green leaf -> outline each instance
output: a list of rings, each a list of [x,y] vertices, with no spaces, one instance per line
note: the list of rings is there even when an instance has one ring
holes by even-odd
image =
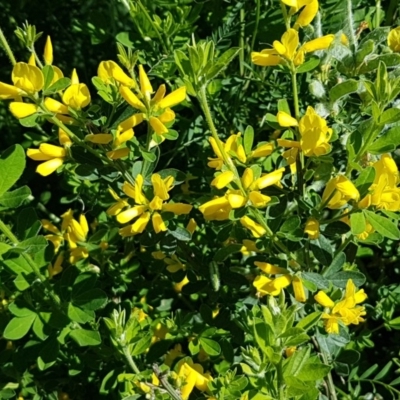
[[[231,255],[235,253],[239,252],[243,245],[239,244],[235,244],[233,243],[219,249],[215,254],[213,260],[217,262],[221,262],[228,258]]]
[[[321,274],[327,278],[335,274],[342,269],[346,261],[346,257],[345,253],[341,252],[335,256],[330,265],[330,266]]]
[[[191,235],[189,231],[188,231],[184,228],[178,226],[175,230],[168,230],[169,234],[170,234],[178,240],[183,241],[187,241],[191,240]]]
[[[358,81],[357,81],[353,79],[348,80],[340,83],[336,85],[331,89],[329,93],[330,101],[333,103],[345,96],[349,95],[349,94],[357,92],[358,88]]]
[[[244,133],[243,140],[244,150],[245,148],[245,153],[248,154],[251,152],[253,146],[254,136],[254,130],[252,126],[247,126]]]
[[[321,318],[322,314],[322,313],[318,311],[310,314],[303,318],[297,323],[296,328],[300,328],[306,331],[310,329],[318,323]]]
[[[147,351],[150,347],[151,346],[152,334],[148,333],[135,343],[134,344],[130,346],[130,351],[132,356],[136,356],[142,354]]]
[[[13,250],[17,251],[29,253],[34,254],[38,253],[44,250],[48,245],[48,243],[44,236],[35,236],[37,237],[32,237],[25,240],[19,243],[17,247]]]
[[[312,57],[298,67],[296,71],[298,73],[304,73],[309,72],[315,69],[320,63],[320,58],[316,57]]]
[[[400,144],[400,127],[394,127],[386,132],[381,136],[367,149],[370,153],[375,154],[381,154],[387,152],[395,150]]]
[[[97,346],[102,343],[101,342],[101,337],[98,331],[95,331],[83,329],[75,329],[77,330],[72,330],[69,335],[78,345],[82,347],[87,346]]]
[[[205,337],[200,337],[199,340],[202,347],[206,353],[210,356],[218,356],[221,352],[221,348],[218,342],[209,338]]]
[[[43,67],[42,71],[44,78],[44,90],[46,90],[50,85],[53,79],[54,75],[54,71],[52,66],[51,65],[47,65]]]
[[[285,360],[283,373],[285,380],[289,377],[295,377],[299,374],[301,369],[305,365],[308,360],[310,356],[310,347],[305,347],[295,352],[289,359]]]
[[[322,364],[323,363],[317,362],[307,362],[301,369],[298,375],[297,376],[300,380],[307,381],[316,381],[322,379],[330,372],[331,368],[330,366]]]
[[[4,193],[0,198],[0,205],[7,208],[17,208],[21,206],[26,199],[30,196],[31,196],[31,191],[29,187],[28,186],[24,186],[22,187],[17,189],[13,191]]]
[[[76,307],[71,303],[69,303],[68,306],[67,314],[69,318],[73,321],[83,324],[92,321],[94,321],[95,317],[95,313],[91,310],[86,309],[84,310],[78,307]]]
[[[310,248],[312,251],[315,257],[323,266],[327,266],[331,264],[332,260],[332,247],[330,241],[329,241],[322,235],[320,235],[318,239],[310,241]]]
[[[300,225],[301,222],[299,217],[295,215],[286,219],[280,228],[280,232],[285,233],[291,233],[295,231]]]
[[[107,302],[107,295],[103,290],[99,289],[92,289],[73,297],[72,300],[73,304],[76,306],[86,310],[95,310],[99,309],[104,306]]]
[[[390,239],[397,240],[400,238],[400,232],[397,225],[393,223],[390,219],[383,217],[371,211],[364,210],[367,219],[375,230],[382,235]]]
[[[400,63],[400,55],[395,53],[390,53],[392,54],[386,54],[375,57],[377,58],[372,59],[367,63],[362,64],[358,71],[359,74],[365,74],[374,70],[378,68],[380,62],[382,62],[388,67],[394,67],[399,65]]]
[[[317,273],[311,272],[306,272],[302,273],[302,279],[311,282],[316,285],[318,289],[328,289],[329,287],[329,283],[327,279],[326,279],[321,275]]]
[[[217,60],[214,64],[208,71],[206,76],[206,80],[209,81],[213,79],[221,73],[237,55],[241,49],[236,47],[232,47],[223,53]]]
[[[58,92],[67,88],[71,83],[71,79],[66,77],[63,77],[53,84],[47,89],[43,91],[43,94],[47,96],[47,95],[54,94]]]
[[[2,153],[0,157],[0,197],[7,191],[15,184],[22,174],[24,170],[25,166],[25,153],[22,147],[18,144],[9,148]]]
[[[4,330],[3,337],[8,340],[18,340],[24,337],[29,331],[33,323],[36,318],[36,314],[31,314],[24,317],[20,317],[22,318],[16,317],[12,318],[7,325]]]
[[[134,43],[130,40],[129,36],[129,32],[121,32],[116,35],[116,40],[128,48],[133,48]]]
[[[37,360],[38,364],[39,370],[43,371],[49,368],[56,363],[59,351],[59,343],[55,337],[51,337],[46,340],[41,349]]]
[[[374,364],[363,373],[360,377],[360,379],[366,379],[372,375],[378,368],[379,366],[378,364]]]
[[[371,167],[366,167],[360,174],[356,181],[355,180],[355,185],[358,190],[360,194],[360,198],[363,198],[368,192],[368,190],[374,181],[376,172],[375,173],[375,168]]]
[[[392,124],[398,122],[400,119],[400,109],[395,108],[391,108],[386,110],[380,115],[379,119],[379,123],[383,125],[388,124]]]
[[[350,220],[351,230],[353,235],[357,235],[363,233],[366,229],[366,222],[364,214],[362,212],[358,212],[350,215]]]
[[[30,207],[19,212],[17,220],[17,236],[22,240],[30,238],[36,236],[41,228],[41,224],[34,209]]]
[[[330,277],[329,278],[333,285],[340,288],[345,288],[347,283],[350,278],[358,288],[359,287],[362,286],[365,282],[366,278],[365,277],[361,272],[353,271],[342,271],[335,274]]]

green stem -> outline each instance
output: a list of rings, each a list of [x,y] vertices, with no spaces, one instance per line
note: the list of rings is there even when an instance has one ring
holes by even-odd
[[[278,400],[284,400],[286,399],[285,395],[284,384],[285,386],[283,375],[283,371],[282,364],[283,360],[281,359],[279,363],[276,366],[277,376],[278,396]]]
[[[352,242],[352,236],[347,237],[344,241],[335,252],[335,256],[344,251],[347,246]]]
[[[357,48],[357,40],[354,28],[354,22],[352,6],[352,0],[347,0],[347,20],[349,37],[350,47],[354,53]]]
[[[387,10],[385,25],[392,25],[394,16],[395,13],[398,8],[399,2],[399,0],[391,0],[390,5],[389,3],[388,12]]]
[[[17,62],[11,49],[6,38],[5,37],[3,32],[0,28],[0,42],[9,58],[13,66],[17,63]]]
[[[55,303],[59,307],[61,303],[59,297],[53,292],[52,288],[47,279],[47,278],[42,275],[39,268],[29,255],[23,252],[21,255],[29,265],[34,273],[41,282],[45,288],[47,293]],[[0,230],[10,241],[13,245],[18,246],[20,243],[16,236],[12,232],[4,222],[0,218]]]
[[[164,53],[168,54],[168,47],[167,47],[163,38],[161,35],[161,34],[150,15],[149,14],[146,8],[141,2],[140,0],[135,1],[151,25],[156,34],[158,38],[159,39],[164,51]]]
[[[36,49],[32,46],[31,52],[33,53],[37,64],[42,70],[43,66],[43,65],[35,50]]]
[[[240,76],[244,76],[244,61],[245,33],[245,15],[244,2],[243,5],[241,9],[240,10],[240,28],[239,49],[240,47],[239,56],[239,62]]]
[[[258,33],[258,29],[259,25],[260,17],[261,4],[260,0],[255,0],[256,2],[256,17],[254,31],[252,37],[251,46],[250,51],[252,52],[254,49],[256,38]]]
[[[166,378],[166,375],[162,373],[158,365],[157,364],[153,364],[153,369],[154,373],[157,377],[166,391],[168,392],[173,400],[182,400],[182,398],[180,394],[173,388]]]
[[[135,374],[139,374],[141,373],[131,355],[127,346],[125,346],[122,348],[124,356],[128,364],[132,370]]]
[[[285,23],[286,29],[287,30],[291,29],[290,28],[290,17],[288,16],[286,7],[284,3],[282,1],[281,3],[281,8]]]
[[[375,29],[379,27],[380,26],[381,14],[381,0],[376,0],[376,4],[375,21]]]

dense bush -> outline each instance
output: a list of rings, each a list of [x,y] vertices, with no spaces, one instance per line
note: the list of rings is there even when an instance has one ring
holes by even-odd
[[[96,0],[61,2],[16,0],[0,4],[1,21],[0,122],[0,399],[232,399],[400,399],[398,367],[400,317],[399,240],[400,196],[397,148],[400,144],[400,37],[398,1],[304,0],[245,1],[141,0]]]

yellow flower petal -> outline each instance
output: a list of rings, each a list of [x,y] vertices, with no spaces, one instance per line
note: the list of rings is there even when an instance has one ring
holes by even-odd
[[[312,217],[308,219],[306,223],[304,232],[307,234],[310,239],[318,239],[318,238],[320,234],[320,226],[319,221]]]
[[[64,160],[61,158],[54,158],[50,160],[43,163],[42,163],[37,167],[36,172],[43,176],[47,176],[54,172],[55,171],[62,165]]]
[[[312,40],[306,43],[302,46],[302,49],[305,53],[312,52],[320,50],[324,50],[328,48],[330,46],[334,39],[334,35],[332,34],[330,35],[322,36],[322,37]]]
[[[216,176],[211,183],[211,185],[216,187],[217,189],[221,189],[227,186],[233,180],[235,175],[234,174],[232,171],[226,171]]]
[[[261,237],[266,234],[266,230],[260,225],[247,216],[245,216],[240,219],[240,223],[246,228],[250,230],[254,237],[259,238],[257,237]]]
[[[98,77],[106,83],[112,82],[111,78],[125,86],[131,87],[135,87],[135,81],[125,73],[119,65],[111,60],[107,60],[109,61],[104,61],[100,62],[98,69]]]
[[[164,221],[159,213],[155,212],[152,216],[152,221],[153,227],[155,231],[157,234],[163,231],[167,231],[167,228]]]
[[[275,50],[270,51],[266,50],[268,51],[256,52],[252,52],[251,54],[251,58],[252,62],[256,65],[263,66],[275,66],[281,64],[283,61],[281,57],[277,54]]]
[[[62,158],[66,156],[66,152],[64,148],[46,143],[42,143],[39,147],[39,149],[42,153],[51,157],[58,158]]]
[[[294,276],[292,279],[292,284],[295,297],[295,299],[299,302],[304,302],[308,299],[307,298],[302,280],[297,276]]]
[[[15,86],[0,82],[0,99],[3,100],[15,99],[21,95],[21,90]]]
[[[19,102],[11,102],[9,106],[9,109],[13,116],[19,119],[27,117],[37,112],[38,108],[35,104]]]
[[[149,122],[155,133],[159,135],[164,135],[162,134],[168,133],[168,129],[166,127],[158,118],[154,117],[150,117],[149,120]]]
[[[181,203],[169,203],[167,204],[163,204],[162,209],[163,211],[175,213],[173,214],[177,215],[184,215],[188,214],[192,210],[193,206],[189,204]]]
[[[296,25],[303,28],[304,27],[310,25],[310,24],[318,13],[318,0],[314,0],[310,2],[304,7],[296,21]]]
[[[144,114],[142,113],[138,113],[136,114],[135,114],[125,120],[118,125],[118,131],[124,132],[136,126],[142,122],[144,118]]]
[[[130,149],[128,148],[123,148],[115,150],[109,151],[106,154],[108,158],[115,160],[127,157],[129,155],[130,151]]]
[[[85,107],[90,103],[91,99],[90,93],[86,85],[82,83],[78,84],[74,84],[68,87],[65,91],[62,97],[63,102],[70,107],[74,109],[79,110]]]
[[[332,309],[335,305],[335,303],[327,296],[325,292],[321,291],[319,291],[314,297],[314,298],[318,303],[324,307],[326,307]]]
[[[17,62],[13,68],[12,75],[12,80],[15,86],[19,88],[28,93],[32,94],[38,92],[43,88],[44,84],[44,79],[43,75],[41,71],[38,67],[21,62]]]
[[[46,97],[44,101],[44,105],[50,112],[58,114],[68,114],[68,107],[62,103],[56,100],[49,97]]]
[[[128,209],[118,214],[116,218],[118,222],[124,224],[141,215],[146,211],[146,206],[140,205]]]
[[[160,101],[157,104],[158,107],[162,109],[170,108],[182,102],[186,99],[186,87],[184,86],[177,89],[171,93],[169,94]]]
[[[145,97],[150,98],[150,96],[154,91],[151,84],[149,79],[142,65],[139,65],[139,76],[140,88],[141,92]]]
[[[281,168],[270,173],[269,173],[262,176],[256,180],[255,185],[258,189],[263,189],[269,186],[275,185],[281,181],[285,168]]]
[[[133,106],[132,107],[141,111],[146,111],[146,107],[144,105],[139,99],[128,87],[124,86],[120,86],[119,91],[121,95],[129,105]]]
[[[288,274],[289,272],[287,269],[276,266],[269,263],[257,261],[255,261],[254,264],[264,272],[268,274],[273,274],[271,275],[280,274]]]
[[[285,112],[281,111],[279,111],[277,115],[277,119],[280,126],[285,127],[289,127],[298,126],[298,124],[297,120]]]
[[[107,144],[113,141],[113,135],[109,134],[90,134],[85,136],[85,141],[88,141],[92,143],[99,144]]]
[[[44,56],[43,54],[44,60],[46,65],[51,65],[53,62],[53,48],[50,36],[47,36],[47,38],[44,50]]]
[[[27,156],[32,159],[36,161],[46,161],[52,159],[53,157],[43,153],[38,149],[27,149]]]

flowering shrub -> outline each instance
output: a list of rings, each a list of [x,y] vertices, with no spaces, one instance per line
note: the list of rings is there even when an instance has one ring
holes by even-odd
[[[97,74],[85,82],[79,69],[56,67],[57,53],[49,35],[43,45],[34,26],[26,24],[15,32],[29,53],[17,60],[2,32],[0,39],[12,65],[9,78],[0,84],[0,98],[20,124],[30,132],[0,154],[0,333],[1,398],[36,399],[191,399],[202,398],[228,400],[398,398],[400,381],[392,365],[400,365],[394,353],[381,367],[364,356],[374,346],[373,333],[399,329],[398,288],[385,280],[386,267],[398,259],[400,180],[395,151],[400,144],[399,105],[400,28],[381,27],[380,1],[370,31],[354,25],[351,0],[346,2],[346,22],[325,34],[323,7],[315,0],[282,0],[270,7],[285,29],[277,40],[262,39],[265,49],[255,41],[263,7],[257,0],[256,25],[251,44],[247,44],[242,30],[240,46],[218,47],[218,38],[199,40],[189,32],[202,7],[159,4],[161,16],[149,13],[150,2],[121,1],[145,41],[153,40],[161,51],[137,49],[125,34],[119,36],[115,60],[98,60]],[[240,109],[252,103],[239,96],[252,84],[261,112],[254,105],[254,116]],[[364,260],[379,250],[383,260],[379,279]],[[262,96],[275,85],[283,85],[287,91],[264,102]],[[31,168],[39,176],[31,178],[41,189],[47,187],[47,201],[32,183],[23,184]],[[239,105],[223,93],[235,86]],[[243,3],[236,8],[243,19]]]

